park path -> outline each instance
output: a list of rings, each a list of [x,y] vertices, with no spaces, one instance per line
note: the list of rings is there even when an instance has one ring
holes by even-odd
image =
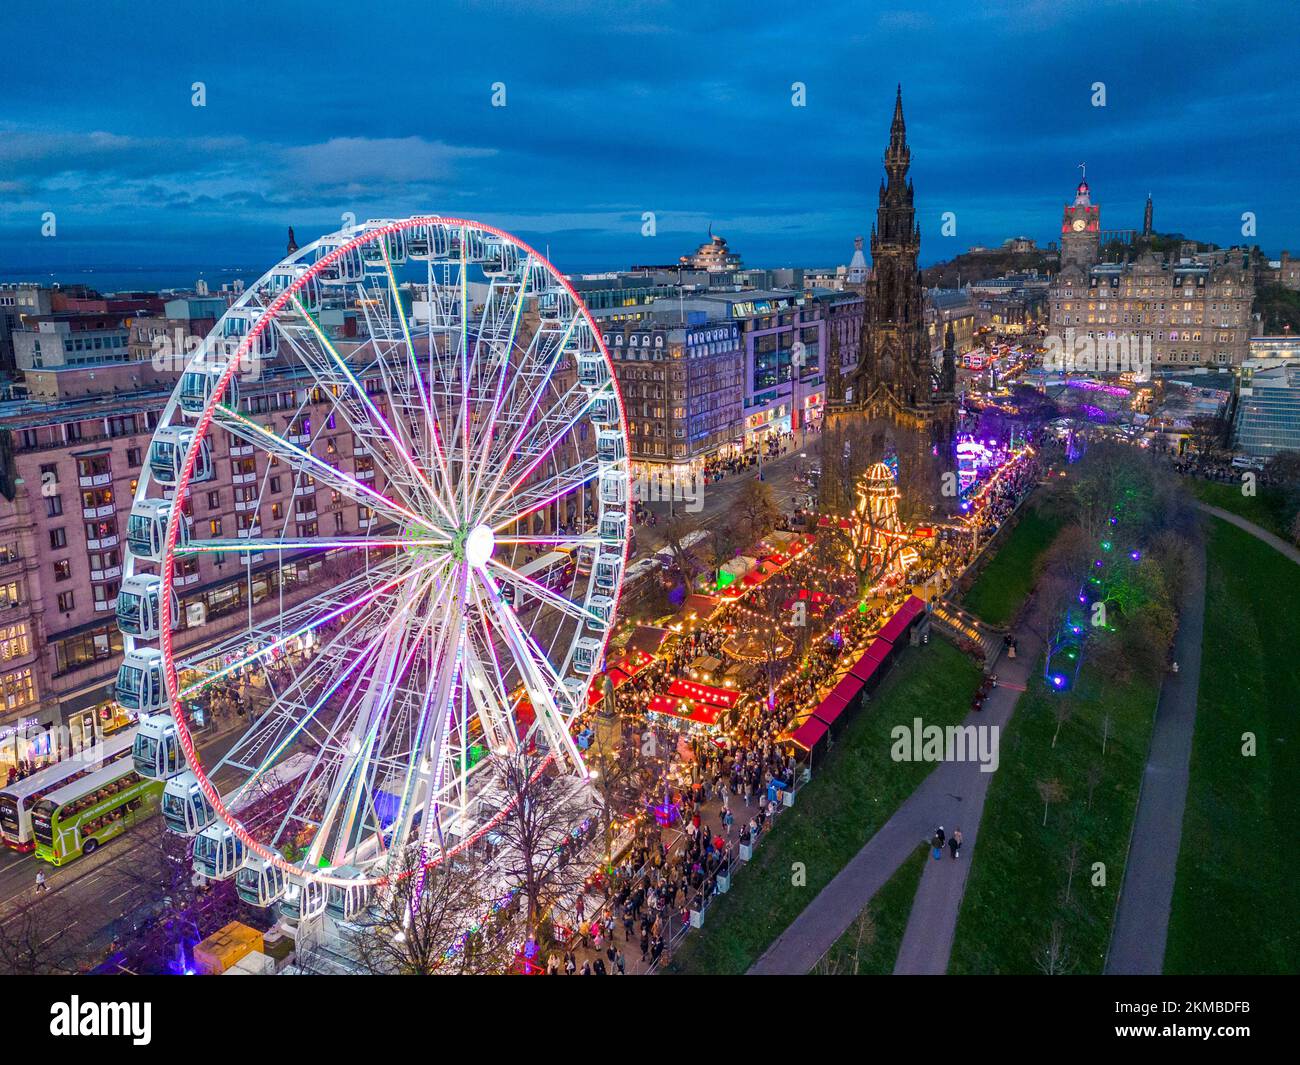
[[[1109,948],[1103,972],[1115,975],[1160,974],[1162,970],[1187,792],[1198,697],[1205,604],[1206,559],[1204,537],[1197,537],[1172,654],[1180,672],[1167,674],[1162,683]]]
[[[1162,685],[1114,927],[1104,970],[1107,974],[1158,974],[1162,971],[1189,779],[1199,685],[1205,604],[1206,559],[1203,539],[1197,546],[1175,641],[1174,658],[1180,665],[1179,673],[1167,675]],[[1234,513],[1200,502],[1199,509],[1240,528],[1300,565],[1300,551],[1266,530]]]
[[[1267,530],[1230,511],[1204,503],[1197,503],[1198,508],[1203,511],[1228,522],[1266,543],[1295,563],[1300,564],[1300,550]]]
[[[901,964],[905,952],[910,959],[906,972],[945,971],[971,851],[975,843],[984,800],[992,773],[983,773],[977,760],[940,763],[892,816],[771,945],[749,971],[753,974],[808,974],[897,869],[942,824],[946,833],[959,826],[965,839],[961,859],[928,862],[899,955]],[[995,668],[1000,682],[986,700],[982,712],[968,714],[963,724],[1005,727],[1042,651],[1050,613],[1065,592],[1065,584],[1050,583],[1036,591],[1027,619],[1013,629],[1020,646],[1015,660],[1002,655]]]

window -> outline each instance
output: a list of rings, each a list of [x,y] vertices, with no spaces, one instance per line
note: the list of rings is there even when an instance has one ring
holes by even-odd
[[[49,530],[49,539],[51,550],[57,550],[66,548],[67,542],[66,530],[63,526]]]
[[[74,593],[70,591],[59,593],[57,600],[59,610],[66,613],[73,611],[75,600]]]
[[[5,627],[0,625],[0,661],[8,661],[14,658],[30,653],[31,646],[26,622]]]
[[[220,495],[219,491],[207,492],[207,505],[210,510],[215,510],[220,509]]]
[[[71,569],[70,560],[65,559],[57,561],[53,564],[53,568],[56,581],[64,581],[71,578]]]
[[[56,495],[46,497],[46,511],[48,517],[56,517],[63,515],[63,508],[61,496]]]
[[[0,697],[6,710],[14,710],[28,705],[36,701],[34,682],[31,667],[3,675],[0,679]]]
[[[97,610],[104,610],[112,607],[117,597],[121,582],[114,581],[104,584],[97,584],[93,586],[93,594]]]

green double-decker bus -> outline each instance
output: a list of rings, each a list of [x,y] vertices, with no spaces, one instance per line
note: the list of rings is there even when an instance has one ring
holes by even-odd
[[[33,809],[31,817],[37,857],[58,866],[74,860],[156,812],[165,781],[143,778],[134,771],[132,760],[106,766],[42,798]]]

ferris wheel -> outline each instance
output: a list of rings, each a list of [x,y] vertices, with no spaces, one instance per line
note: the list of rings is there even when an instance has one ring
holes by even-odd
[[[264,905],[297,886],[365,887],[385,879],[412,847],[430,864],[467,848],[503,817],[512,799],[503,785],[502,760],[522,750],[538,752],[568,774],[587,775],[570,726],[583,711],[615,618],[628,544],[630,495],[623,405],[600,333],[573,287],[537,252],[498,228],[457,218],[417,217],[347,227],[291,254],[243,293],[190,358],[157,426],[130,514],[126,574],[116,608],[127,646],[117,688],[119,702],[144,714],[134,750],[138,771],[167,780],[162,802],[168,827],[196,837],[195,856],[214,877],[238,875],[240,894]],[[189,722],[194,712],[241,722],[219,756],[200,754]]]

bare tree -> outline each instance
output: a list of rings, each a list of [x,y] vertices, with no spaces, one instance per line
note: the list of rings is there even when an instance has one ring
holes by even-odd
[[[734,557],[738,545],[735,531],[729,527],[715,527],[707,530],[707,534],[702,544],[703,552],[712,572],[712,581],[716,584],[722,567]]]
[[[1070,719],[1072,715],[1072,706],[1068,699],[1058,697],[1054,705],[1054,715],[1056,722],[1056,726],[1050,747],[1055,748],[1063,727]]]
[[[592,814],[592,804],[582,798],[581,788],[572,777],[556,775],[545,758],[535,751],[522,750],[502,757],[503,781],[508,809],[497,830],[503,842],[498,862],[524,898],[527,937],[541,942],[554,908],[570,895],[582,889],[584,878],[580,862],[575,861],[573,830]]]
[[[1037,789],[1044,804],[1043,826],[1046,826],[1049,807],[1052,803],[1062,801],[1065,796],[1065,790],[1060,780],[1054,779],[1041,780],[1037,782]]]
[[[1095,789],[1102,779],[1102,770],[1100,766],[1094,765],[1089,768],[1087,775],[1088,796],[1087,797],[1087,809],[1091,809]]]
[[[819,975],[859,975],[864,953],[869,952],[877,939],[877,928],[874,915],[868,905],[850,927],[849,931],[852,935],[852,947],[845,949],[832,948],[817,964],[815,972]]]
[[[734,505],[735,509],[742,517],[746,531],[750,539],[759,539],[771,530],[780,515],[780,511],[775,501],[770,486],[765,482],[752,478],[745,482]]]
[[[446,861],[425,869],[415,848],[408,848],[387,884],[380,887],[364,922],[351,937],[354,954],[365,972],[380,975],[444,975],[504,973],[511,965],[520,908],[495,905],[482,862],[474,858]]]
[[[8,975],[33,976],[74,974],[81,970],[80,945],[68,935],[68,929],[77,923],[69,907],[56,892],[39,896],[35,900],[19,903],[16,909],[0,919],[0,968]]]
[[[686,542],[690,536],[700,528],[698,523],[691,515],[681,514],[666,523],[663,532],[667,546],[673,555],[674,563],[688,590],[692,590],[694,580],[698,566]]]
[[[1048,941],[1041,949],[1036,959],[1037,966],[1044,975],[1066,975],[1074,965],[1069,947],[1064,941],[1064,933],[1059,921],[1055,921],[1052,926]]]
[[[1078,867],[1081,856],[1082,847],[1080,842],[1077,838],[1072,840],[1066,854],[1067,876],[1067,883],[1065,889],[1063,901],[1068,905],[1071,900],[1073,879]]]

